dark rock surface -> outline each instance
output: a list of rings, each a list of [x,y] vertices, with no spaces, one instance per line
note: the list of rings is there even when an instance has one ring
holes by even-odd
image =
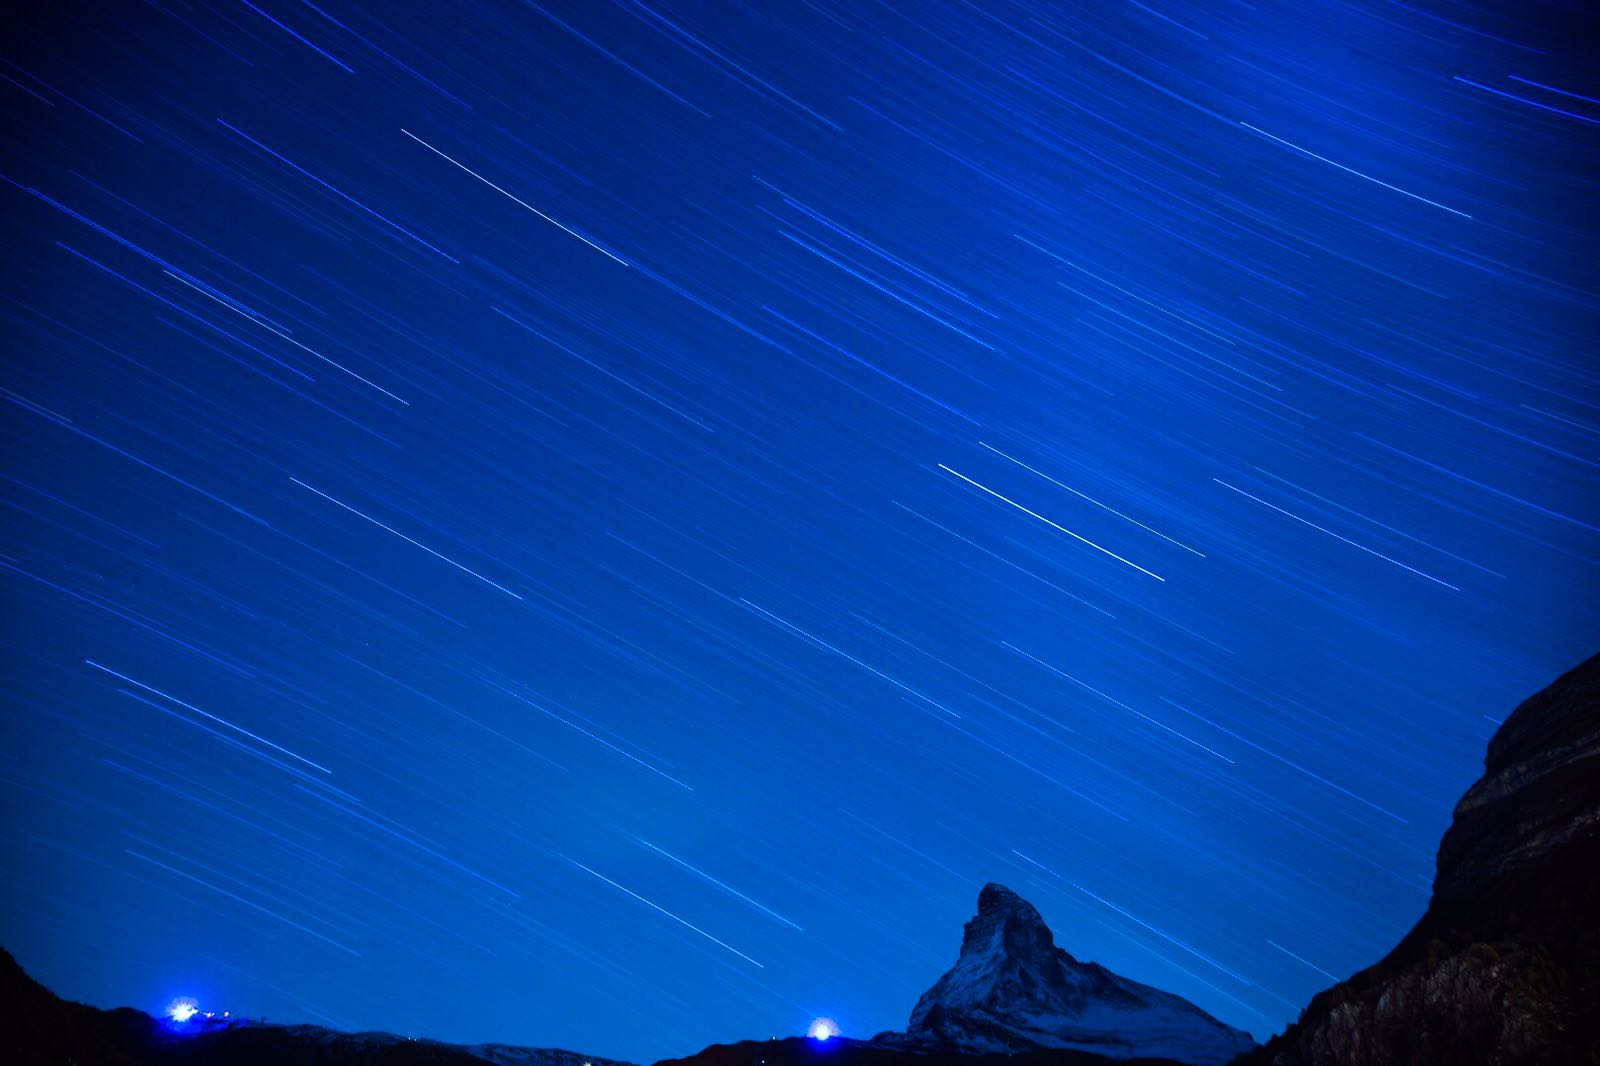
[[[875,1041],[865,1041],[836,1037],[824,1042],[801,1037],[713,1045],[690,1057],[659,1062],[654,1066],[1181,1066],[1173,1060],[1158,1058],[1109,1059],[1094,1053],[1060,1049],[1031,1051],[1015,1054],[975,1054],[931,1047],[915,1051]]]
[[[1422,919],[1386,958],[1314,998],[1294,1026],[1242,1061],[1250,1066],[1383,1066],[1552,1064],[1600,1066],[1600,656],[1596,655],[1517,707],[1489,743],[1484,774],[1461,799],[1439,849],[1433,897]]]

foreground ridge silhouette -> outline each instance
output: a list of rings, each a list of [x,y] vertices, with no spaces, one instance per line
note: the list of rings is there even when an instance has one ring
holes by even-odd
[[[1491,1064],[1600,1064],[1600,658],[1597,654],[1524,702],[1504,721],[1488,745],[1484,775],[1462,796],[1438,852],[1432,900],[1419,922],[1383,960],[1316,996],[1287,1030],[1241,1061],[1240,1066],[1484,1066]]]

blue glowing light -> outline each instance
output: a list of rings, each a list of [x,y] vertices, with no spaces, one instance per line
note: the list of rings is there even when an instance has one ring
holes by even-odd
[[[199,1011],[197,1002],[192,998],[185,997],[173,1000],[166,1009],[166,1015],[173,1022],[181,1025],[192,1019]]]
[[[819,1041],[826,1041],[835,1036],[839,1035],[839,1028],[831,1018],[819,1017],[810,1024],[807,1034],[810,1038]]]

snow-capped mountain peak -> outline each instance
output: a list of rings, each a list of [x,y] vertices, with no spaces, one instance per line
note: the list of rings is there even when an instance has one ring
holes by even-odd
[[[1122,977],[1097,964],[1080,962],[1056,945],[1049,927],[1031,904],[1001,884],[990,883],[980,891],[977,915],[966,923],[957,962],[916,1002],[905,1034],[887,1038],[893,1042],[975,1052],[1013,1052],[1050,1048],[1080,1049],[1114,1057],[1165,1057],[1201,1066],[1219,1066],[1254,1046],[1253,1040],[1180,997]]]

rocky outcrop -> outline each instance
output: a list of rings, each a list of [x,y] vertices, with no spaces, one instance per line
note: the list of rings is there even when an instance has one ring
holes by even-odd
[[[1595,656],[1516,708],[1489,743],[1484,774],[1461,799],[1439,849],[1433,896],[1423,917],[1387,958],[1315,997],[1295,1024],[1244,1061],[1253,1066],[1384,1066],[1552,1064],[1600,1066],[1600,656]]]
[[[936,1048],[977,1053],[1011,1053],[1049,1049],[1074,1049],[1117,1058],[1156,1056],[1204,1066],[1220,1065],[1255,1045],[1248,1035],[1225,1025],[1182,998],[1120,976],[1095,963],[1083,963],[1055,945],[1051,931],[1031,904],[1000,884],[989,884],[980,891],[977,915],[966,923],[958,961],[916,1002],[905,1034],[884,1034],[878,1041],[913,1048]]]

